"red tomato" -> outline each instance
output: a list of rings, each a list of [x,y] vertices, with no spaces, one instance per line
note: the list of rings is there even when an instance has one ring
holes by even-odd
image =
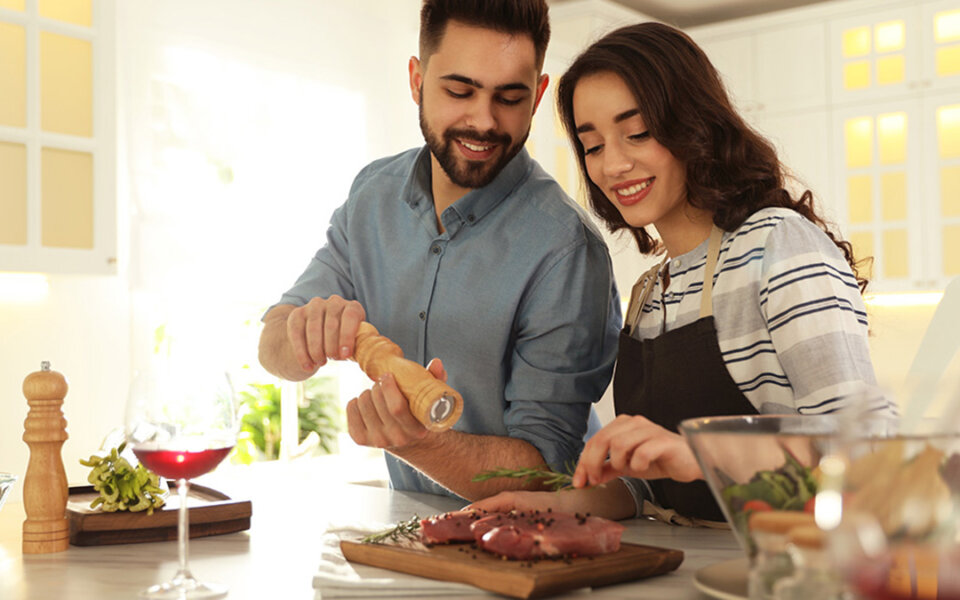
[[[762,500],[755,499],[745,502],[743,509],[744,512],[757,511],[768,511],[772,510],[772,506],[768,503]]]
[[[804,512],[812,514],[814,513],[816,496],[812,496],[804,505]]]

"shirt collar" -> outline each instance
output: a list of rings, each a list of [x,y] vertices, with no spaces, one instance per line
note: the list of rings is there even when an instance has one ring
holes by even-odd
[[[472,225],[477,223],[505,199],[525,179],[532,167],[533,162],[525,148],[521,148],[520,152],[509,162],[491,183],[484,187],[471,190],[447,209],[441,217],[447,228],[446,221],[457,216],[461,222]],[[431,176],[431,155],[427,146],[423,146],[416,157],[413,172],[403,193],[404,200],[412,206],[418,206],[421,201],[426,200],[432,205]],[[453,214],[446,216],[448,211]]]

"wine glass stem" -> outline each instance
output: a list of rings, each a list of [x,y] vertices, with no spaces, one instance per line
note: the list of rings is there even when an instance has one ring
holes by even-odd
[[[179,566],[178,577],[191,577],[187,564],[189,535],[189,517],[187,503],[187,499],[189,484],[188,479],[178,479],[177,485],[179,500],[178,539],[178,546]]]

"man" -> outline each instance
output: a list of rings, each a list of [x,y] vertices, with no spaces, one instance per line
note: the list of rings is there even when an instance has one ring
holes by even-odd
[[[392,376],[388,375],[347,405],[348,432],[358,444],[385,448],[393,488],[451,494],[471,500],[529,485],[513,480],[470,481],[477,472],[499,467],[514,468],[573,464],[581,449],[592,402],[599,398],[610,378],[621,314],[607,248],[586,217],[523,149],[532,118],[549,80],[541,71],[550,31],[545,0],[425,0],[421,13],[420,56],[409,59],[409,79],[427,146],[373,162],[356,177],[347,202],[334,212],[324,245],[292,288],[265,314],[259,357],[266,370],[289,380],[305,380],[328,360],[352,357],[358,324],[365,319],[401,347],[406,357],[422,364],[435,357],[427,367],[464,396],[464,412],[453,430],[429,433],[411,413]]]

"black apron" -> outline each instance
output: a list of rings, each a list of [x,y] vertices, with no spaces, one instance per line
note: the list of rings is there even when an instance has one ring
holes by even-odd
[[[758,412],[739,389],[729,374],[718,344],[712,309],[713,274],[717,264],[723,232],[714,226],[709,240],[700,315],[697,321],[643,341],[633,338],[631,334],[659,276],[660,265],[650,270],[638,282],[634,288],[624,328],[620,335],[617,364],[614,380],[614,403],[617,414],[641,415],[670,431],[677,432],[679,423],[685,419],[708,416],[754,414]],[[712,521],[724,521],[724,516],[705,482],[701,480],[685,483],[668,479],[648,480],[658,506],[672,509],[683,516]]]

